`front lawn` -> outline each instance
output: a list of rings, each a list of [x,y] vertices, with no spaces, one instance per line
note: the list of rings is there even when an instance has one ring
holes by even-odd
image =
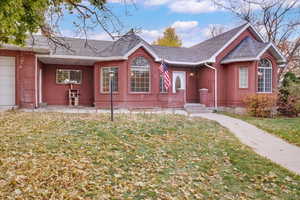
[[[258,118],[245,115],[240,115],[228,113],[222,113],[229,116],[241,119],[258,127],[268,132],[276,135],[288,141],[289,142],[294,144],[300,146],[300,117],[296,118],[287,118],[283,117],[271,118]]]
[[[107,115],[44,113],[0,112],[0,199],[248,199],[300,199],[300,177],[257,155],[247,147],[243,145],[230,133],[216,123],[202,119],[189,119],[183,116],[171,115],[117,115],[115,124],[110,122]]]

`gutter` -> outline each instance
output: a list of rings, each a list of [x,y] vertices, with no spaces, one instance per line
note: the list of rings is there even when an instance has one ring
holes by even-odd
[[[204,63],[205,66],[213,70],[214,70],[215,77],[215,81],[214,86],[215,84],[214,91],[214,106],[216,110],[218,107],[218,81],[217,68],[213,67],[214,66],[209,65],[206,63]]]

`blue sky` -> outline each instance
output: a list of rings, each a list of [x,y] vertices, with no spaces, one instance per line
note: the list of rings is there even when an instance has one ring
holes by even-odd
[[[117,0],[109,0],[109,4],[107,5],[120,19],[123,25],[124,25],[123,32],[126,32],[132,28],[138,29],[141,36],[150,43],[161,35],[166,27],[174,27],[183,41],[183,46],[191,46],[202,41],[208,37],[208,27],[211,25],[217,25],[224,26],[227,28],[231,28],[238,25],[240,22],[229,13],[216,7],[208,0],[135,0],[136,4],[132,5],[128,2],[127,6]],[[97,29],[89,34],[89,38],[106,40],[110,37],[100,29]],[[72,36],[72,28],[67,17],[63,23],[62,29],[65,36]],[[129,14],[126,13],[126,7]]]

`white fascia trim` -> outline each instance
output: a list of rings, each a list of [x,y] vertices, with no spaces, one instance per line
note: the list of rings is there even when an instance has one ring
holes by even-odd
[[[232,59],[225,61],[221,62],[221,64],[226,64],[236,62],[241,62],[252,61],[256,61],[260,60],[262,56],[269,48],[273,48],[276,52],[276,53],[282,58],[276,61],[279,62],[286,62],[286,59],[285,58],[278,49],[273,43],[269,43],[258,55],[257,57],[253,57],[236,59]]]
[[[264,42],[266,42],[262,35],[261,34],[253,25],[249,23],[249,27],[251,27],[251,28],[256,35],[258,38],[259,36],[259,38],[261,41],[262,42],[266,43]]]
[[[128,58],[120,56],[110,57],[97,57],[81,56],[64,55],[37,55],[38,58],[48,58],[65,59],[78,59],[83,60],[100,61],[104,61],[121,60],[125,60]]]
[[[239,35],[245,31],[245,30],[251,26],[252,25],[248,24],[246,25],[245,25],[243,29],[240,30],[235,36],[230,39],[232,40],[230,40],[218,51],[211,57],[213,60],[216,60],[216,57],[228,47],[233,41],[237,39]]]
[[[272,44],[271,43],[269,44],[259,53],[257,57],[259,58],[270,48]]]
[[[200,65],[206,63],[213,63],[213,61],[207,61],[193,62],[181,62],[166,60],[164,60],[165,62],[169,64],[180,65],[184,65],[193,66]]]
[[[277,62],[281,63],[279,62],[285,63],[287,62],[286,59],[280,51],[273,43],[268,43],[270,44],[266,46],[266,48],[256,57],[260,59],[263,54],[270,48],[273,48],[278,55],[279,55],[281,59],[277,59]]]
[[[211,57],[211,61],[212,60],[216,61],[216,57],[222,52],[235,40],[246,30],[249,28],[251,28],[257,37],[263,42],[265,42],[264,38],[262,36],[249,22],[247,25],[245,25],[243,29],[242,29],[233,37],[217,52]]]
[[[231,59],[224,61],[221,62],[221,64],[226,64],[236,62],[242,62],[253,61],[257,61],[260,59],[257,57],[250,57],[246,58],[241,58],[235,59]]]
[[[278,48],[272,43],[271,42],[271,47],[278,53],[281,58],[281,60],[278,60],[285,63],[287,62],[286,58]]]
[[[155,55],[157,54],[153,51],[142,42],[141,42],[138,44],[128,52],[127,53],[124,57],[127,59],[129,59],[127,58],[137,50],[142,47],[149,53],[150,53],[150,55],[154,57],[155,61],[157,62],[161,60],[158,55]]]
[[[3,44],[1,48],[0,49],[13,50],[26,51],[30,51],[42,53],[49,53],[50,51],[50,49],[45,47],[22,47],[14,45]]]

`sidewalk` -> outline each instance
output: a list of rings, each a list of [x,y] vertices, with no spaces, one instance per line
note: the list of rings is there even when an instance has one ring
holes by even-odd
[[[194,114],[190,117],[200,117],[216,121],[223,126],[227,128],[238,137],[241,142],[251,147],[254,151],[260,155],[265,157],[278,164],[300,175],[300,148],[294,145],[288,143],[283,140],[264,131],[248,123],[238,119],[219,114],[211,113],[203,113],[199,114]]]

